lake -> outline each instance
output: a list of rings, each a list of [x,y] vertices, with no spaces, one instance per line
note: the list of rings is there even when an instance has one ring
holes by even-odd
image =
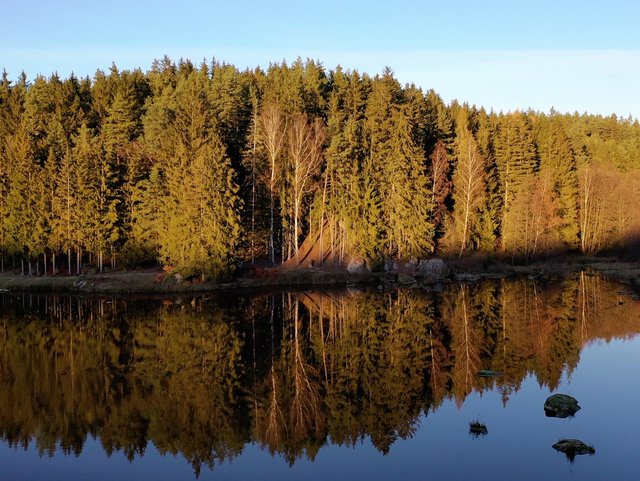
[[[4,480],[149,480],[230,479],[380,480],[393,479],[636,480],[640,474],[637,439],[640,422],[640,338],[640,300],[627,287],[584,272],[571,279],[544,282],[531,279],[486,281],[475,285],[450,284],[430,292],[418,289],[325,290],[232,294],[172,298],[90,297],[4,293],[0,297],[0,478]],[[576,397],[582,409],[567,419],[546,417],[542,406],[549,394],[561,392]],[[560,438],[577,438],[594,447],[597,453],[569,458],[551,448]],[[475,419],[487,426],[487,435],[470,434],[469,425]],[[496,371],[496,376],[478,376],[480,370]]]

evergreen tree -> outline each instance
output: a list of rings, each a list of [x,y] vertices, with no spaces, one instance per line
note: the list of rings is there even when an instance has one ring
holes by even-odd
[[[21,125],[16,132],[5,140],[5,153],[9,167],[8,172],[8,182],[9,186],[6,198],[6,215],[4,222],[7,235],[7,245],[11,251],[21,255],[22,260],[28,261],[31,268],[31,258],[33,254],[28,248],[33,246],[30,241],[33,235],[33,230],[38,220],[38,212],[37,205],[38,201],[37,182],[40,168],[37,159],[32,153],[28,135],[24,125]],[[29,274],[33,273],[29,268]]]
[[[578,191],[578,183],[575,158],[571,148],[569,139],[564,130],[561,120],[557,117],[553,117],[543,124],[538,141],[540,156],[540,176],[548,176],[551,183],[551,190],[555,198],[555,215],[559,220],[556,230],[560,240],[569,248],[573,248],[577,246],[579,230],[578,225],[578,211],[577,207]]]
[[[56,274],[55,256],[56,252],[66,253],[67,258],[67,271],[71,274],[72,249],[77,248],[77,241],[76,234],[80,228],[80,218],[78,193],[77,188],[76,156],[69,151],[61,159],[55,179],[54,194],[52,199],[51,220],[51,229],[50,246],[53,251],[53,273]]]
[[[526,115],[520,112],[509,114],[501,116],[497,125],[496,138],[494,144],[494,154],[497,167],[499,183],[499,190],[502,200],[501,231],[508,230],[510,221],[510,207],[515,196],[519,195],[520,185],[532,178],[537,170],[537,154],[531,124]],[[504,247],[504,235],[502,242]]]
[[[390,140],[390,150],[382,169],[385,181],[381,189],[387,245],[387,255],[396,255],[401,258],[415,257],[420,259],[433,250],[433,226],[428,218],[432,207],[430,203],[431,195],[425,170],[424,152],[413,139],[412,126],[409,117],[399,108],[392,115],[392,136]]]

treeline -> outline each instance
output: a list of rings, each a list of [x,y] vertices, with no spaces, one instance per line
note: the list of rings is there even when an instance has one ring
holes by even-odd
[[[79,272],[87,264],[99,269],[159,264],[185,272],[215,277],[232,272],[240,263],[258,259],[299,262],[303,239],[314,238],[315,256],[321,261],[342,263],[351,256],[363,256],[372,268],[386,258],[425,257],[433,253],[461,256],[476,251],[525,260],[550,252],[572,250],[591,254],[611,249],[627,255],[640,233],[640,126],[636,120],[588,115],[528,112],[494,113],[454,101],[447,106],[435,92],[400,84],[389,69],[375,76],[339,69],[330,72],[314,61],[272,64],[269,68],[241,71],[230,65],[214,62],[197,66],[187,60],[176,63],[165,57],[148,70],[97,72],[93,78],[38,77],[29,83],[24,75],[12,83],[5,72],[0,85],[0,265],[30,273]]]
[[[292,463],[304,456],[313,458],[324,445],[357,446],[366,438],[381,452],[388,453],[395,441],[413,435],[424,413],[432,413],[448,401],[462,405],[471,393],[500,392],[505,405],[529,377],[549,391],[557,390],[563,376],[570,378],[585,345],[630,337],[640,329],[638,304],[618,294],[620,286],[585,274],[548,286],[529,279],[472,285],[451,284],[441,293],[413,290],[349,294],[305,293],[202,300],[172,304],[168,301],[0,295],[0,440],[12,446],[35,446],[42,454],[81,453],[89,435],[98,439],[108,454],[120,451],[131,459],[143,455],[150,442],[161,452],[184,456],[198,470],[239,456],[248,443],[256,444]],[[476,375],[483,368],[502,372],[502,377],[487,379]]]

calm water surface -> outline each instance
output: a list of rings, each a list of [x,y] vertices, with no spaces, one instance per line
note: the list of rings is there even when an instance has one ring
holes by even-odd
[[[390,479],[637,480],[640,476],[637,436],[640,429],[640,339],[640,302],[624,287],[583,273],[574,279],[547,284],[529,280],[487,282],[479,285],[447,285],[440,293],[419,290],[290,292],[235,296],[158,299],[92,298],[3,294],[0,301],[0,480],[115,480],[248,479],[365,480]],[[547,396],[555,391],[574,395],[583,407],[574,418],[546,418],[542,407]],[[566,437],[580,439],[596,448],[596,455],[577,457],[572,463],[550,445]],[[488,435],[475,437],[469,433],[469,422],[476,419],[487,425]],[[476,375],[481,368],[502,372],[501,376],[486,379]]]

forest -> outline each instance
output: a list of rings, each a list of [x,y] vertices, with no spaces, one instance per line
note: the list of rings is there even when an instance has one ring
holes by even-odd
[[[322,448],[331,444],[355,447],[368,438],[379,451],[387,454],[397,440],[411,437],[421,423],[429,428],[431,414],[451,401],[460,407],[472,393],[500,392],[496,401],[507,405],[531,376],[542,389],[557,390],[563,376],[571,378],[585,346],[631,338],[640,328],[638,305],[619,293],[620,285],[584,273],[557,283],[540,283],[533,279],[503,280],[472,285],[453,284],[440,293],[415,290],[280,293],[246,297],[195,298],[181,302],[170,300],[0,294],[0,440],[18,448],[33,446],[44,456],[60,451],[78,456],[91,438],[98,438],[105,452],[133,459],[144,455],[151,444],[163,454],[182,455],[197,470],[236,458],[252,443],[292,464],[302,457],[313,459]],[[477,374],[483,368],[502,372],[500,377],[484,378]]]
[[[640,233],[640,125],[636,119],[573,113],[522,111],[498,113],[455,101],[446,104],[436,92],[400,83],[389,68],[374,76],[352,70],[328,70],[315,60],[275,63],[264,69],[243,70],[219,61],[195,63],[164,58],[154,61],[150,69],[97,71],[92,78],[39,76],[30,82],[23,74],[14,82],[5,71],[0,82],[0,269],[37,275],[151,266],[214,279],[228,276],[244,265],[302,264],[313,249],[316,264],[343,265],[348,258],[359,255],[374,270],[387,259],[424,258],[433,255],[459,257],[479,253],[523,263],[552,253],[577,252],[590,255],[606,252],[626,257],[637,256]],[[303,250],[305,238],[312,247]]]

